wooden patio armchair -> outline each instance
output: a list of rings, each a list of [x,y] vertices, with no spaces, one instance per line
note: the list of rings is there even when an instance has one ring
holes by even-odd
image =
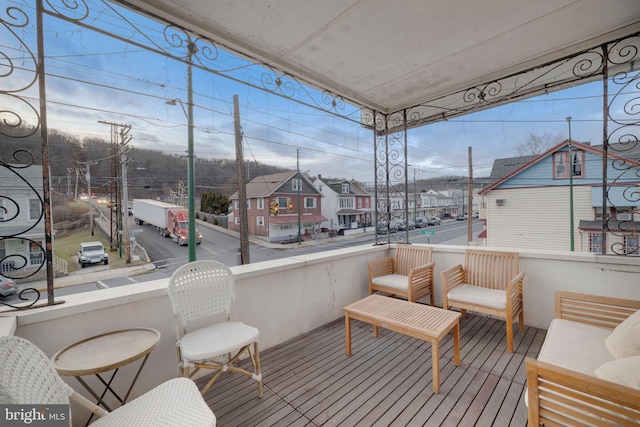
[[[460,308],[463,318],[466,314],[466,309],[502,318],[506,320],[507,348],[509,352],[513,352],[513,324],[517,319],[520,332],[524,332],[523,283],[525,272],[519,270],[519,253],[476,249],[467,249],[465,253],[465,262],[464,266],[460,264],[441,273],[443,284],[443,308],[456,307]]]
[[[382,292],[406,298],[409,302],[414,302],[427,296],[430,298],[430,305],[434,306],[433,283],[433,277],[435,264],[432,260],[432,247],[402,244],[397,246],[395,257],[387,257],[368,263],[369,281],[369,293],[373,294],[376,290]]]

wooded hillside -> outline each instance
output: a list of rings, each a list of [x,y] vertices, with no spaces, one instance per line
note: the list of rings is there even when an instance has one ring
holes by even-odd
[[[92,191],[98,196],[109,194],[113,177],[118,175],[114,159],[120,159],[108,141],[97,139],[85,139],[81,141],[76,137],[51,129],[48,134],[49,154],[49,163],[51,171],[51,183],[54,193],[64,194],[70,193],[79,195],[87,189],[85,173],[87,162],[97,162],[89,165]],[[129,198],[152,198],[170,195],[170,191],[177,191],[180,180],[186,187],[187,179],[187,158],[152,150],[135,148],[135,140],[130,143],[131,151],[126,155],[129,159],[128,169]],[[195,158],[196,194],[197,198],[202,192],[212,192],[228,196],[237,190],[237,170],[235,160]],[[40,132],[28,127],[10,128],[0,123],[0,160],[9,163],[27,163],[30,156],[22,150],[33,154],[36,164],[41,164]],[[250,167],[245,167],[246,172],[252,174],[247,177],[247,181],[257,176],[276,173],[286,170],[280,167],[253,162]],[[21,135],[20,139],[6,135]]]

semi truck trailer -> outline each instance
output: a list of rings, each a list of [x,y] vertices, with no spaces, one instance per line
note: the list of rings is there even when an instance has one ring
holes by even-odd
[[[188,210],[181,206],[148,199],[133,199],[133,215],[136,224],[141,225],[146,223],[151,225],[157,229],[162,236],[166,237],[170,237],[177,243],[182,246],[188,244]],[[196,230],[196,244],[202,243],[202,234]]]

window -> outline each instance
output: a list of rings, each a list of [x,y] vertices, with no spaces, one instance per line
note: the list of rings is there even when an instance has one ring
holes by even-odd
[[[352,198],[340,198],[340,208],[351,208],[351,210],[354,206],[354,202]]]
[[[239,217],[235,217],[234,220],[235,225],[240,225],[240,219]]]
[[[625,253],[628,255],[640,255],[639,247],[640,239],[638,236],[625,236],[624,241],[625,239]]]
[[[39,219],[41,214],[41,204],[39,199],[29,199],[29,220],[34,220],[34,221]]]
[[[349,183],[343,183],[342,186],[342,193],[349,193],[350,191],[350,187]]]
[[[235,200],[234,203],[234,208],[237,210],[239,207],[239,200]]]
[[[287,203],[290,199],[286,197],[279,197],[276,199],[280,209],[280,213],[286,212],[285,211],[287,207]]]
[[[39,265],[43,263],[44,261],[44,253],[41,248],[38,244],[34,242],[30,242],[30,246],[29,247],[30,251],[29,255],[30,259],[30,265]]]
[[[600,233],[589,233],[589,252],[596,253],[602,253],[602,234]]]
[[[580,178],[584,176],[584,151],[581,150],[571,151],[571,162],[569,159],[569,151],[558,152],[553,154],[553,175],[554,179],[565,179],[570,178],[569,171],[572,171],[574,178]]]
[[[264,216],[257,216],[256,218],[256,222],[257,226],[261,227],[264,226]]]
[[[264,209],[264,198],[257,198],[257,209]]]
[[[280,227],[281,230],[290,230],[291,228],[291,224],[281,224]]]
[[[307,208],[315,208],[316,206],[316,199],[312,197],[308,197],[304,199],[304,207]]]
[[[292,190],[295,191],[302,190],[302,183],[301,179],[293,179],[292,182]]]
[[[4,200],[0,200],[0,221],[4,220],[5,218],[5,213]]]
[[[369,199],[367,197],[365,200],[365,208],[369,208],[370,207],[369,203]]]
[[[362,199],[359,198],[357,202],[357,205],[359,209],[362,208]]]
[[[250,204],[250,199],[247,199],[246,202],[247,209],[250,209],[251,205]]]

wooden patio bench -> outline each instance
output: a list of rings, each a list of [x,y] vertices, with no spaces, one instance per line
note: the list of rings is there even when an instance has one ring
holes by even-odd
[[[443,308],[456,307],[461,309],[462,316],[466,317],[466,310],[482,313],[505,319],[506,323],[507,346],[508,352],[513,352],[513,323],[517,318],[520,332],[524,332],[523,287],[525,271],[519,271],[519,253],[476,249],[467,249],[465,253],[465,262],[464,266],[460,264],[441,273],[443,284]]]
[[[640,312],[640,301],[567,292],[556,292],[556,318],[552,321],[537,359],[526,358],[528,419],[530,426],[547,425],[640,425]]]
[[[395,257],[387,257],[368,263],[369,281],[369,295],[378,291],[406,298],[411,303],[427,296],[430,296],[430,305],[434,306],[433,283],[433,277],[435,264],[432,260],[432,251],[431,247],[406,244],[397,245]]]

